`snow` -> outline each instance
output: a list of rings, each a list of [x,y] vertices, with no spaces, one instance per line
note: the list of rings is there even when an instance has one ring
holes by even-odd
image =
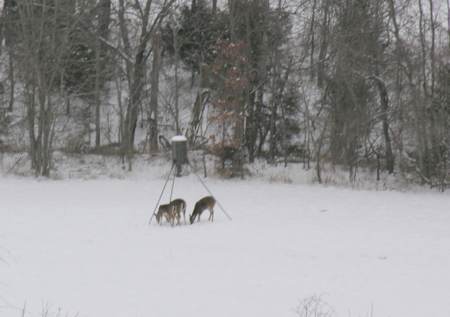
[[[208,223],[205,215],[199,224],[174,227],[147,224],[163,184],[164,178],[149,180],[64,180],[58,181],[0,178],[0,280],[0,317],[19,317],[26,302],[26,316],[42,316],[41,311],[47,307],[54,315],[88,317],[189,316],[296,316],[295,310],[301,301],[312,296],[318,296],[333,308],[336,316],[372,316],[399,316],[403,317],[450,316],[448,297],[450,293],[450,195],[424,192],[409,193],[354,190],[310,185],[265,183],[261,181],[229,181],[207,180],[209,187],[233,218],[230,223],[216,206],[216,222]],[[176,179],[173,197],[182,197],[187,201],[189,213],[197,199],[207,194],[193,176]]]
[[[179,135],[172,137],[171,141],[174,142],[186,142],[187,140],[187,138],[183,135]]]

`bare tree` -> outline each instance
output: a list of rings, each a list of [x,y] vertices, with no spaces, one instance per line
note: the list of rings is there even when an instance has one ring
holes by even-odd
[[[8,55],[8,74],[9,90],[8,111],[11,112],[13,111],[15,102],[15,92],[16,84],[14,56],[16,39],[15,29],[17,24],[17,4],[13,1],[8,0],[3,2],[3,7],[1,23],[1,36],[2,42],[4,38],[7,49]]]
[[[99,39],[107,40],[110,32],[111,10],[111,0],[100,0],[98,4],[98,22],[95,52],[95,85],[94,89],[95,111],[95,126],[96,130],[95,145],[98,149],[101,143],[101,116],[100,112],[101,104],[101,92],[104,87],[104,84],[106,80],[105,71],[107,64],[108,48],[104,42]]]
[[[18,55],[21,75],[25,84],[24,88],[25,102],[27,113],[31,163],[36,175],[49,176],[51,165],[52,145],[54,137],[54,131],[57,114],[55,106],[57,98],[55,94],[59,86],[60,75],[63,70],[64,58],[68,45],[69,35],[75,25],[67,15],[66,7],[68,3],[61,1],[51,1],[41,0],[37,1],[25,0],[18,5],[19,19],[19,26],[17,30],[18,44],[20,48]]]
[[[142,5],[140,1],[133,1],[119,0],[119,7],[118,14],[120,33],[125,54],[130,57],[125,60],[129,94],[127,109],[125,115],[123,136],[122,143],[122,149],[128,158],[129,170],[132,168],[131,161],[134,149],[134,141],[139,109],[142,102],[146,68],[148,59],[151,53],[151,48],[149,48],[149,43],[155,32],[160,26],[164,18],[168,15],[175,0],[164,0],[159,8],[152,0],[145,1]],[[127,10],[133,10],[135,15],[139,20],[138,24],[140,25],[136,39],[130,38]]]
[[[150,122],[150,149],[152,153],[158,151],[158,112],[159,114],[158,106],[159,84],[159,79],[161,64],[161,36],[159,32],[155,32],[153,39],[153,55],[151,75],[151,85],[150,108],[150,112],[149,116]]]

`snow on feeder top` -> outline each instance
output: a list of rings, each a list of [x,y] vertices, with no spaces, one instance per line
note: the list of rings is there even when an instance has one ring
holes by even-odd
[[[185,136],[181,135],[176,135],[178,136],[174,136],[171,140],[172,148],[172,157],[173,163],[179,166],[183,165],[183,164],[187,163],[187,139]]]

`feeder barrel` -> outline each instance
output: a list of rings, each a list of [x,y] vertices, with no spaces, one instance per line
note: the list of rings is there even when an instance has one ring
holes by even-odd
[[[182,136],[176,136],[171,139],[172,149],[172,158],[173,162],[177,165],[182,165],[187,163],[187,141],[186,137]]]

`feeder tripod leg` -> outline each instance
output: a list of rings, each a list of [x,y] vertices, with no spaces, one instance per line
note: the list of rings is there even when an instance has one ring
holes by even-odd
[[[188,162],[189,166],[190,166],[191,170],[198,179],[202,185],[210,195],[214,197],[213,193],[210,190],[197,173],[195,173],[195,171],[193,167],[190,162]],[[219,207],[225,215],[231,222],[232,218],[226,211],[217,199],[216,200],[216,201]]]
[[[172,166],[169,173],[167,177],[164,185],[159,197],[152,214],[148,224],[150,225],[151,224],[153,219],[155,215],[156,209],[157,209],[163,195],[168,182],[169,182],[170,177],[174,169],[175,164],[172,164]]]
[[[172,202],[173,193],[175,181],[176,176],[177,177],[176,173],[178,172],[176,170],[173,174],[172,184],[171,186],[170,197],[169,202]],[[176,168],[177,170],[178,168],[178,164]]]

